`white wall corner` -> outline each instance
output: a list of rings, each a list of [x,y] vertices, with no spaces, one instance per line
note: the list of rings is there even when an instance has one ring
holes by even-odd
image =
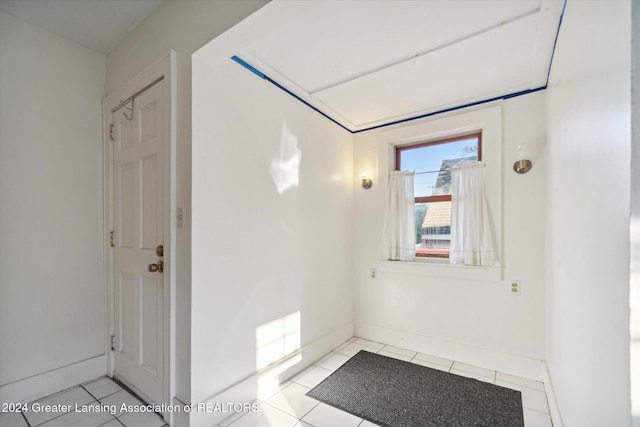
[[[542,373],[543,377],[542,380],[544,384],[549,408],[551,417],[552,423],[554,427],[565,427],[561,415],[560,408],[557,401],[550,372],[549,367],[546,361],[542,361],[543,366],[542,369]]]

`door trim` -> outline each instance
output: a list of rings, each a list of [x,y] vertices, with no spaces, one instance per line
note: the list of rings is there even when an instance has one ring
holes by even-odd
[[[165,235],[164,250],[164,342],[163,402],[155,402],[169,404],[175,394],[175,311],[176,217],[176,111],[176,52],[172,50],[140,73],[126,84],[105,97],[103,102],[104,214],[104,252],[106,295],[105,313],[107,321],[105,329],[105,351],[107,355],[106,374],[113,378],[115,368],[114,353],[110,347],[110,336],[115,333],[115,312],[114,249],[110,245],[110,231],[114,229],[113,148],[109,130],[113,115],[112,111],[119,106],[121,101],[140,91],[153,82],[163,78],[165,82],[164,89],[165,108],[164,113],[165,138],[164,151],[164,222],[163,226]],[[164,420],[171,423],[172,412],[163,413]]]

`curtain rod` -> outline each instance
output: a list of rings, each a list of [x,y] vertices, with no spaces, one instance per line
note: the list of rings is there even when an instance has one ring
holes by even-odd
[[[135,93],[125,100],[124,101],[120,101],[120,105],[117,106],[112,109],[111,112],[114,113],[125,106],[127,104],[156,84],[164,79],[164,75],[158,78]]]
[[[431,171],[415,172],[414,173],[415,175],[433,173],[438,173],[442,171],[451,171],[452,169],[450,168],[448,169],[443,169]],[[486,167],[486,165],[484,161],[482,163],[483,168],[484,167]]]

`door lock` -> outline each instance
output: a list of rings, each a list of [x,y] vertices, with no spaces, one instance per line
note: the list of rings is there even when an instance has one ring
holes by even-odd
[[[163,261],[159,260],[157,263],[149,264],[148,269],[149,272],[156,272],[163,273],[163,268],[164,266]]]
[[[156,253],[158,257],[163,257],[164,254],[164,250],[163,245],[158,245],[156,249]]]

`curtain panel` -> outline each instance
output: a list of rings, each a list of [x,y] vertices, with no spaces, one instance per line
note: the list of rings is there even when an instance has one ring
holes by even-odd
[[[414,191],[414,172],[404,171],[392,171],[389,176],[386,210],[383,231],[381,254],[382,259],[404,261],[415,261],[415,247],[416,243],[415,230]]]
[[[484,185],[484,166],[482,162],[473,162],[451,169],[452,196],[450,264],[459,264],[483,266],[491,266],[496,262]]]

